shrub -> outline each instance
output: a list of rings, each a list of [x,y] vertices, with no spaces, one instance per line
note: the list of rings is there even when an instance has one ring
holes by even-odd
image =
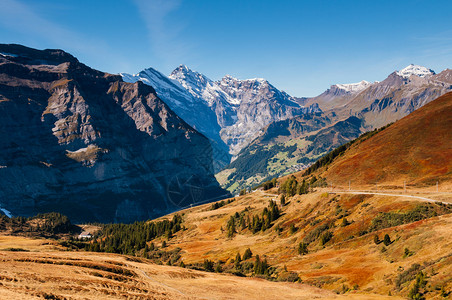
[[[308,252],[308,245],[306,243],[302,242],[300,242],[298,246],[298,254],[303,255],[307,254]]]
[[[401,288],[401,285],[409,281],[413,280],[416,276],[422,269],[422,267],[418,264],[412,264],[410,268],[403,272],[399,274],[395,282],[396,287],[399,289]]]
[[[413,255],[415,253],[411,251],[407,248],[404,249],[404,253],[403,257],[405,258]]]
[[[330,241],[333,236],[332,232],[328,231],[324,232],[321,236],[320,241],[320,245],[324,245],[329,241]]]
[[[348,220],[344,217],[342,220],[341,226],[344,227],[348,226],[350,224]]]
[[[391,244],[391,240],[388,234],[385,234],[383,241],[384,245],[387,246]]]
[[[374,235],[374,243],[378,245],[380,242],[378,235]]]
[[[433,205],[428,205],[424,204],[417,206],[413,209],[404,213],[396,213],[392,212],[384,213],[380,213],[373,219],[369,228],[369,231],[376,231],[382,229],[401,225],[414,222],[433,217],[439,215]],[[450,212],[449,208],[439,207],[438,210],[440,214],[446,213]]]
[[[214,271],[214,263],[208,259],[205,259],[203,263],[203,267],[205,271],[212,272]]]
[[[328,230],[330,226],[328,225],[330,224],[327,223],[320,225],[311,231],[303,238],[303,242],[307,243],[308,244],[312,242],[318,238],[324,231]]]

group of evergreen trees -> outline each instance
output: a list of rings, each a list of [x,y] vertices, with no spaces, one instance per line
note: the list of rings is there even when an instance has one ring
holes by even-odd
[[[139,251],[148,247],[146,243],[158,237],[164,236],[169,239],[177,232],[181,229],[182,217],[176,213],[171,221],[167,220],[156,222],[148,222],[144,221],[131,224],[105,224],[101,232],[92,243],[87,243],[85,249],[90,251],[126,254],[134,255]]]
[[[280,212],[278,207],[274,201],[270,200],[268,207],[264,208],[261,214],[257,214],[252,216],[250,214],[246,214],[249,209],[246,209],[240,213],[237,212],[232,216],[229,219],[226,226],[226,231],[227,237],[233,237],[236,232],[237,234],[237,229],[242,230],[249,229],[251,232],[256,233],[260,231],[264,231],[272,227],[272,222],[276,220],[280,217]]]
[[[70,221],[68,217],[59,213],[53,212],[41,214],[31,217],[14,217],[10,218],[6,216],[0,216],[0,230],[12,229],[12,232],[26,232],[40,235],[51,236],[59,234],[71,234],[76,232],[77,228]]]
[[[273,179],[266,181],[259,186],[262,186],[263,188],[263,190],[268,190],[277,186],[277,180],[278,179],[274,178]]]
[[[229,199],[226,201],[223,200],[218,202],[213,203],[211,207],[211,210],[215,210],[220,208],[228,204],[232,203],[235,199],[233,198],[231,199]]]
[[[280,185],[279,189],[279,193],[281,193],[287,195],[288,197],[292,197],[296,194],[306,194],[309,192],[309,188],[310,184],[306,182],[305,178],[301,183],[299,183],[294,175],[291,175],[285,182]]]
[[[246,274],[257,275],[263,275],[267,277],[275,273],[276,268],[270,266],[266,258],[261,259],[259,255],[255,256],[254,262],[252,261],[253,255],[251,249],[247,248],[241,257],[240,252],[237,253],[234,259],[228,259],[227,261],[234,263],[230,264],[224,261],[219,261],[215,262],[209,259],[205,259],[202,264],[194,265],[183,265],[186,267],[203,270],[205,271],[221,273],[222,272],[229,272],[241,276],[245,276]]]
[[[254,274],[259,275],[269,275],[269,267],[270,267],[267,261],[267,259],[261,260],[260,259],[259,255],[256,255],[254,266]]]

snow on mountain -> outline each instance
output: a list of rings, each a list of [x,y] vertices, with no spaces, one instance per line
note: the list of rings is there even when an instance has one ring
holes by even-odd
[[[432,70],[422,66],[411,64],[410,65],[403,69],[395,73],[398,75],[404,78],[408,78],[413,75],[419,76],[420,77],[424,77],[428,75],[435,75],[435,72]]]
[[[168,99],[175,104],[184,106],[188,103],[193,103],[193,98],[189,95],[187,95],[186,89],[180,85],[178,81],[169,78],[163,74],[153,68],[149,68],[144,70],[137,74],[132,75],[125,73],[120,73],[120,74],[125,82],[136,83],[134,82],[140,81],[153,87],[156,91],[159,96],[164,99]],[[183,98],[184,100],[182,103],[178,98]]]
[[[272,122],[319,110],[318,105],[306,108],[297,103],[293,97],[271,85],[266,79],[259,78],[240,80],[228,75],[218,81],[213,81],[204,75],[190,69],[184,65],[180,65],[167,77],[152,68],[147,69],[135,75],[121,74],[125,82],[134,82],[140,80],[149,85],[153,86],[159,96],[179,115],[188,123],[199,131],[217,142],[226,146],[231,154],[236,154],[251,141],[258,131]]]
[[[173,71],[169,76],[170,79],[176,81],[188,91],[193,97],[201,99],[207,102],[210,108],[213,104],[214,106],[214,102],[219,99],[233,105],[239,104],[236,101],[223,92],[216,82],[213,81],[204,75],[195,71],[193,71],[184,65],[181,65]]]
[[[357,83],[343,84],[336,84],[336,87],[347,92],[352,93],[356,93],[361,91],[365,89],[371,85],[372,83],[362,80],[362,81]]]

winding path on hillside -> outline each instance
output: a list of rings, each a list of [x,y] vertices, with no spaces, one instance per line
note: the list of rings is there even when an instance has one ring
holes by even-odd
[[[441,201],[428,198],[424,197],[410,195],[398,194],[392,194],[376,192],[353,191],[336,191],[338,192],[333,191],[328,193],[333,194],[346,194],[375,195],[391,196],[398,197],[402,197],[413,198],[426,202],[435,203],[452,204],[449,202]]]

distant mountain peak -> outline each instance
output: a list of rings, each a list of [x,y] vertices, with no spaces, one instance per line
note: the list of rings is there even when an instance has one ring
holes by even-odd
[[[355,93],[359,92],[365,89],[373,83],[363,80],[362,81],[357,83],[343,84],[336,84],[335,86],[340,89],[346,91],[346,92]]]
[[[396,72],[396,74],[404,78],[408,78],[413,75],[415,75],[419,77],[424,77],[428,75],[435,75],[435,72],[432,70],[422,66],[411,64],[410,65],[401,70]]]
[[[256,82],[260,84],[267,83],[269,82],[266,79],[262,78],[256,78],[244,79],[242,80],[234,77],[230,75],[225,75],[219,82],[219,83],[224,85],[225,84],[233,82],[239,82],[237,83],[248,82]]]

